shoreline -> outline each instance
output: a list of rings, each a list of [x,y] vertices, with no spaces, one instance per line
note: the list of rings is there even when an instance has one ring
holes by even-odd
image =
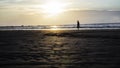
[[[0,31],[17,31],[15,30],[23,31],[21,30],[25,31],[30,30],[28,31],[36,30],[34,31],[39,30],[37,31],[41,30],[39,31],[46,30],[56,30],[54,31],[61,30],[70,30],[70,31],[74,30],[78,30],[78,28],[57,28],[55,29],[0,29]],[[120,28],[79,28],[79,30],[120,30]]]

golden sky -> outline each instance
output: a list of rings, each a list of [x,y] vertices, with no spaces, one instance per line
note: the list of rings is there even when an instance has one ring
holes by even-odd
[[[51,25],[68,24],[72,24],[77,21],[75,20],[79,20],[83,23],[95,23],[114,22],[119,22],[120,16],[119,17],[120,12],[113,12],[115,11],[120,11],[120,0],[0,0],[0,25]],[[98,15],[97,18],[94,16]],[[100,15],[98,14],[103,13]],[[112,12],[110,12],[111,10]],[[114,14],[116,15],[113,15]]]

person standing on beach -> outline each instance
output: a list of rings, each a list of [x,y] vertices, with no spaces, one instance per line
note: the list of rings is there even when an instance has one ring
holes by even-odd
[[[79,31],[80,25],[79,20],[77,20],[77,27]]]

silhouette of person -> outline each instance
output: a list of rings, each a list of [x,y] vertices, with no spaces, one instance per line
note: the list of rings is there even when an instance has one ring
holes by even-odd
[[[79,20],[77,20],[77,27],[79,31],[80,25]]]

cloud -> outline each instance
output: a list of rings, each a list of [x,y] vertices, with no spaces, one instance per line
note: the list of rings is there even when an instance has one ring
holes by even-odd
[[[44,1],[40,0],[0,0],[0,3],[3,4],[27,4],[25,5],[32,4],[40,4]]]
[[[114,17],[110,20],[113,22],[120,22],[120,16],[115,16],[117,17]]]

